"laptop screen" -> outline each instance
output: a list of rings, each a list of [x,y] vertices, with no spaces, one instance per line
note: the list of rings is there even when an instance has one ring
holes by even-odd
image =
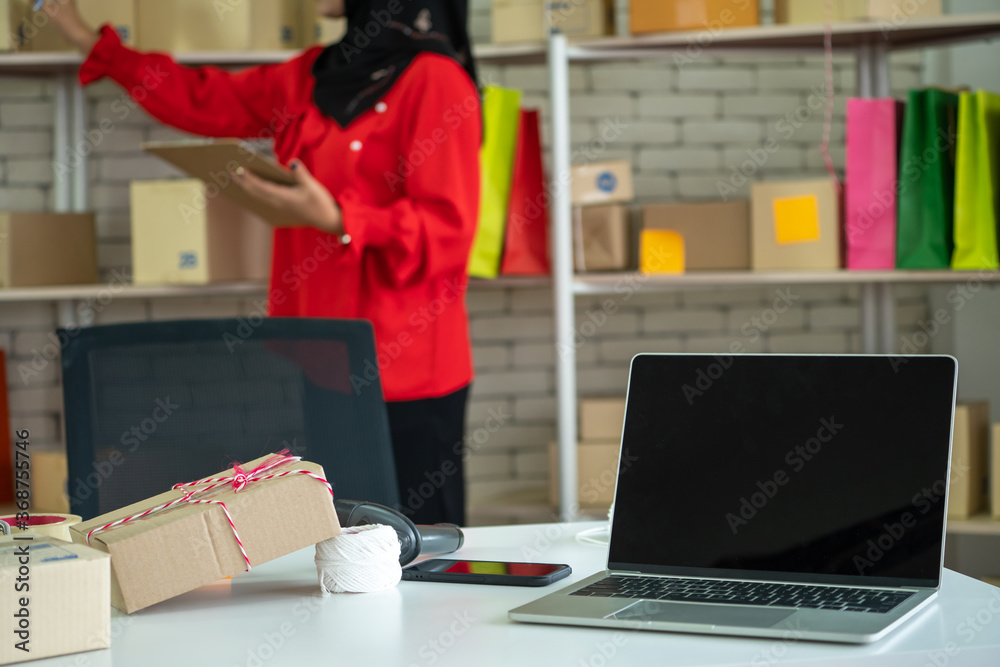
[[[952,357],[638,355],[632,365],[608,568],[653,573],[853,584],[937,586],[940,574],[957,365]]]

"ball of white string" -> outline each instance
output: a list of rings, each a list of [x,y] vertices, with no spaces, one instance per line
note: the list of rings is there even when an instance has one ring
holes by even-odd
[[[317,566],[320,586],[324,595],[332,593],[366,593],[383,591],[395,587],[401,579],[401,567],[399,563],[400,545],[397,534],[393,528],[381,525],[368,525],[344,528],[341,535],[317,544],[315,561]]]

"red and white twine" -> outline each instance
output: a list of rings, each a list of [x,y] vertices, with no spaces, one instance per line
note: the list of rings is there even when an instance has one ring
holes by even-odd
[[[182,504],[215,504],[221,506],[234,535],[246,564],[246,571],[251,571],[251,564],[241,538],[224,501],[201,498],[195,498],[220,487],[231,486],[235,493],[240,493],[252,484],[292,475],[303,474],[323,483],[333,497],[332,487],[328,480],[317,474],[305,469],[287,470],[265,476],[265,472],[284,465],[301,461],[301,457],[290,456],[281,451],[250,472],[245,472],[238,463],[233,465],[233,475],[206,479],[174,485],[173,490],[180,490],[186,492],[181,497],[137,514],[117,520],[91,530],[87,535],[87,545],[94,535],[149,516]],[[206,484],[210,486],[192,490],[191,487],[201,486]]]

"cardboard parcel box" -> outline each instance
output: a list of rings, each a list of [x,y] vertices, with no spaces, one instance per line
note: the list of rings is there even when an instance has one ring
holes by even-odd
[[[626,409],[626,397],[615,398],[582,398],[579,402],[580,439],[585,442],[617,442],[621,441]]]
[[[112,555],[111,605],[128,614],[249,569],[237,539],[237,533],[252,567],[337,536],[340,530],[328,485],[310,475],[325,477],[321,466],[291,457],[280,457],[283,462],[258,473],[253,472],[276,459],[267,456],[241,466],[251,479],[238,492],[231,482],[236,471],[230,470],[211,476],[227,480],[212,487],[206,484],[186,488],[190,490],[209,489],[194,496],[194,500],[211,500],[215,503],[196,504],[181,502],[165,509],[94,534],[90,541],[92,547]],[[184,489],[167,492],[72,527],[73,542],[86,543],[88,532],[185,497]],[[220,502],[224,502],[236,530],[230,524]],[[277,477],[272,477],[290,471],[304,471]]]
[[[0,53],[11,51],[17,51],[23,48],[23,40],[24,22],[27,15],[27,0],[0,0]]]
[[[0,213],[0,287],[30,287],[81,284],[97,284],[99,280],[97,257],[95,220],[93,214],[72,214],[23,212],[19,213]]]
[[[614,33],[614,0],[581,0],[552,3],[551,10],[546,14],[546,0],[493,0],[492,5],[492,43],[511,43],[544,40],[551,28],[571,37],[598,37]]]
[[[575,228],[574,236],[575,250],[575,269],[580,272],[589,271],[623,270],[629,268],[631,261],[631,249],[630,218],[628,209],[624,205],[615,204],[604,206],[591,206],[574,209]]]
[[[591,442],[579,443],[577,447],[578,490],[578,502],[581,507],[591,509],[607,509],[614,502],[621,447],[620,440],[611,442]],[[558,465],[558,446],[554,443],[550,443],[549,450],[550,474],[550,503],[554,506],[558,505],[559,494]]]
[[[684,239],[686,271],[750,270],[749,206],[747,201],[728,202],[677,203],[653,204],[642,207],[642,230],[669,230],[678,232]]]
[[[303,43],[302,10],[298,0],[251,0],[210,2],[205,0],[138,0],[139,47],[144,50],[177,52],[214,51],[277,50],[299,48]]]
[[[752,269],[758,271],[805,270],[836,270],[842,267],[842,230],[840,222],[840,201],[834,182],[829,178],[805,181],[773,182],[757,182],[752,187],[751,223],[752,253]]]
[[[627,161],[610,161],[608,162],[597,162],[573,167],[571,173],[572,181],[571,196],[573,205],[591,205],[632,202],[634,195],[631,164]]]
[[[949,519],[967,519],[987,508],[989,490],[988,481],[989,459],[989,406],[987,402],[958,404],[955,411],[950,483],[947,514]]]
[[[0,613],[4,621],[3,640],[0,644],[0,665],[101,649],[110,647],[110,560],[107,554],[81,545],[63,542],[54,538],[34,535],[31,541],[16,540],[12,537],[0,538]],[[18,635],[19,614],[28,613],[26,635]],[[18,582],[22,567],[28,568],[27,581]],[[26,639],[27,653],[16,646]],[[23,590],[14,587],[19,583],[28,587]]]
[[[136,4],[137,0],[86,0],[79,3],[79,10],[83,19],[91,26],[95,28],[109,23],[116,31],[124,44],[134,47],[137,43],[136,36],[137,25]],[[24,29],[25,50],[36,52],[63,51],[76,51],[76,48],[64,39],[61,33],[44,12],[31,12]],[[29,0],[28,4],[33,5],[35,0]]]
[[[832,21],[836,22],[872,19],[884,19],[901,22],[911,18],[924,18],[940,16],[944,10],[942,0],[832,0]],[[780,24],[820,24],[826,21],[825,1],[813,0],[775,0],[775,21]]]
[[[759,0],[630,0],[630,14],[631,32],[635,34],[670,31],[689,30],[706,30],[715,31],[728,28],[755,26],[759,24]],[[822,5],[823,0],[808,0]]]

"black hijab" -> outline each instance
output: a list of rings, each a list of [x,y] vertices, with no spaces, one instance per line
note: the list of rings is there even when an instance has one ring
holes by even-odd
[[[347,33],[340,42],[329,46],[319,55],[312,68],[315,81],[314,100],[321,111],[344,127],[374,106],[390,89],[418,54],[425,52],[437,53],[452,58],[464,67],[473,81],[478,81],[467,30],[468,0],[346,0]]]

